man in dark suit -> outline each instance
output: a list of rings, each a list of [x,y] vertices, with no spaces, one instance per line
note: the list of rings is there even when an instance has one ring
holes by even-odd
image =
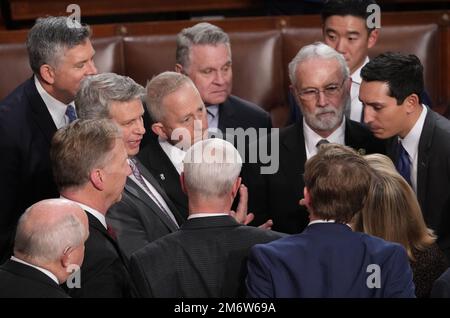
[[[14,256],[0,267],[0,298],[67,298],[68,296],[59,285],[66,281],[73,270],[79,269],[83,261],[84,253],[84,244],[89,234],[87,216],[79,206],[67,200],[61,199],[48,199],[39,202],[30,207],[19,220],[14,245]]]
[[[73,297],[102,297],[117,298],[134,296],[134,288],[127,269],[126,260],[115,240],[113,231],[107,225],[105,215],[110,207],[120,200],[127,177],[131,172],[123,139],[118,127],[109,120],[78,120],[58,130],[53,138],[50,153],[55,180],[62,197],[70,200],[76,203],[86,211],[88,218],[90,235],[85,244],[85,257],[81,270],[81,288],[68,288],[69,295]]]
[[[208,23],[199,23],[191,27],[183,29],[177,36],[176,63],[175,67],[176,71],[185,74],[190,77],[196,86],[207,108],[209,129],[219,129],[222,134],[232,136],[234,132],[226,131],[227,128],[232,129],[241,128],[245,130],[249,128],[265,128],[270,129],[272,126],[269,114],[255,104],[232,95],[232,64],[230,38],[221,28]]]
[[[75,101],[79,118],[84,119],[111,119],[120,127],[128,156],[134,172],[128,176],[121,200],[113,205],[108,211],[106,218],[108,222],[115,230],[117,241],[122,250],[128,257],[135,251],[143,247],[150,242],[169,233],[175,232],[185,220],[174,205],[158,182],[139,161],[136,157],[139,151],[141,142],[146,131],[143,125],[144,108],[142,102],[145,92],[144,88],[130,78],[112,73],[104,73],[88,77],[83,80]]]
[[[180,177],[183,167],[182,163],[187,149],[193,144],[204,137],[208,126],[205,107],[198,91],[190,78],[182,74],[174,72],[164,72],[153,78],[146,87],[147,95],[147,105],[148,111],[153,120],[152,131],[155,136],[139,153],[138,157],[142,163],[158,181],[173,202],[185,220],[188,215],[188,207],[187,198],[181,188]]]
[[[94,50],[89,39],[90,31],[87,26],[69,27],[77,24],[67,17],[49,17],[39,19],[28,34],[27,45],[30,63],[34,76],[18,87],[0,103],[0,174],[0,205],[2,209],[0,217],[0,262],[11,255],[13,234],[18,219],[25,208],[40,200],[58,196],[58,192],[54,183],[50,164],[49,151],[51,139],[56,130],[71,121],[75,115],[73,107],[67,107],[72,102],[82,79],[86,76],[97,72],[93,62]]]
[[[141,295],[148,297],[231,297],[244,296],[244,283],[247,252],[253,244],[268,242],[281,237],[281,234],[240,224],[230,215],[231,205],[241,185],[239,175],[242,163],[241,157],[232,144],[222,139],[215,138],[197,142],[187,151],[182,176],[182,185],[189,199],[189,218],[177,232],[168,235],[153,242],[131,256],[132,272]]]
[[[260,169],[268,166],[252,162],[246,165],[243,174],[244,183],[249,187],[249,210],[255,214],[255,223],[259,224],[268,218],[273,220],[273,229],[284,233],[300,233],[309,222],[307,210],[297,203],[303,195],[304,182],[302,177],[306,160],[316,153],[318,144],[328,142],[348,145],[363,153],[383,152],[383,146],[380,141],[376,141],[369,131],[356,122],[344,118],[345,105],[350,102],[350,91],[351,81],[348,76],[349,72],[343,56],[327,45],[320,42],[303,47],[289,65],[292,93],[296,97],[304,116],[301,121],[282,129],[279,134],[274,133],[266,139],[262,139],[250,147],[249,154],[261,154],[261,147],[268,143],[272,160],[270,171],[265,172]]]
[[[423,104],[421,96],[424,90],[423,67],[417,56],[392,53],[384,53],[370,61],[362,70],[361,75],[363,79],[360,90],[360,98],[365,108],[365,122],[377,138],[389,139],[388,153],[399,171],[411,185],[416,193],[426,222],[429,228],[433,229],[438,238],[437,243],[450,260],[450,142],[450,122]]]
[[[365,159],[347,146],[335,144],[322,145],[317,154],[306,161],[304,179],[305,183],[303,204],[307,207],[310,217],[310,223],[304,232],[269,243],[256,245],[251,250],[248,263],[248,274],[246,282],[249,296],[259,298],[280,298],[331,297],[335,298],[350,297],[415,297],[412,272],[406,251],[400,244],[388,242],[363,233],[353,232],[349,224],[354,216],[363,206],[372,181],[372,171]]]

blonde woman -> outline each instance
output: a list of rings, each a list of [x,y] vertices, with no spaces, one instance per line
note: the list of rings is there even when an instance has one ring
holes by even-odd
[[[386,240],[402,244],[407,251],[413,273],[417,297],[429,297],[433,282],[445,271],[448,266],[447,259],[436,243],[436,237],[431,229],[427,228],[418,202],[415,194],[410,186],[397,171],[389,158],[379,154],[366,155],[365,157],[369,164],[376,172],[364,207],[360,213],[356,215],[354,222],[354,230],[377,236]]]

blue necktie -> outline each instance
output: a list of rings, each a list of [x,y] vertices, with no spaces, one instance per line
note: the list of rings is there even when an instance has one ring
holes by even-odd
[[[70,123],[77,119],[77,114],[76,116],[75,108],[70,104],[69,104],[66,109],[65,115],[68,117]]]
[[[407,152],[400,141],[398,143],[398,158],[396,163],[396,167],[398,171],[409,184],[411,185],[411,177],[410,173],[411,161],[409,156]]]

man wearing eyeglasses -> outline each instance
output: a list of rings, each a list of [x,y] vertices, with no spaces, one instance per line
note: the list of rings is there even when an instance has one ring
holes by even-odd
[[[305,228],[309,221],[307,210],[297,204],[303,196],[304,181],[302,177],[306,160],[315,155],[319,146],[324,143],[334,143],[347,145],[363,153],[383,152],[384,148],[382,142],[374,138],[367,129],[357,122],[344,118],[344,111],[350,102],[350,94],[351,80],[349,76],[349,69],[343,56],[332,48],[320,42],[302,48],[288,66],[291,83],[291,90],[299,106],[303,116],[298,122],[281,130],[279,134],[279,169],[275,174],[261,175],[260,165],[247,165],[243,175],[245,181],[249,188],[249,208],[255,215],[255,223],[259,223],[269,217],[273,219],[273,230],[288,233],[299,233]],[[274,152],[276,145],[270,144],[270,149]]]

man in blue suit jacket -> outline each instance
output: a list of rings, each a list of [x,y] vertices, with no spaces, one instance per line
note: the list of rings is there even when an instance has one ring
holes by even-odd
[[[27,207],[40,200],[59,196],[52,177],[49,154],[50,142],[56,130],[66,125],[74,116],[74,108],[68,108],[73,112],[67,113],[68,106],[73,100],[82,79],[86,76],[97,72],[93,60],[94,50],[89,39],[90,31],[88,27],[80,25],[66,17],[49,17],[38,20],[28,34],[27,45],[30,63],[34,76],[19,86],[0,103],[0,204],[1,208],[0,219],[0,263],[11,254],[13,233],[18,219]]]
[[[371,171],[366,161],[360,156],[345,146],[332,144],[322,146],[317,154],[306,162],[304,179],[305,179],[304,197],[301,201],[308,209],[311,221],[304,232],[266,244],[257,245],[252,249],[248,263],[247,287],[249,296],[255,297],[415,297],[411,270],[406,252],[402,246],[366,234],[353,232],[348,224],[356,213],[362,208],[371,180]]]

